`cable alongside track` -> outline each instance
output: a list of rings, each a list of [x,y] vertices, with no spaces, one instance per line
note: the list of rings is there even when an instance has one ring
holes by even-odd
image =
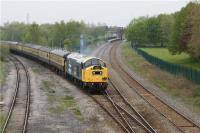
[[[194,133],[200,132],[200,128],[198,124],[197,124],[189,118],[185,117],[182,113],[178,112],[175,108],[169,105],[151,92],[147,89],[139,82],[128,72],[124,69],[120,63],[118,58],[117,57],[117,47],[119,46],[119,42],[117,43],[112,44],[112,48],[111,48],[109,56],[110,56],[110,61],[112,68],[113,68],[118,72],[120,76],[126,83],[131,89],[132,87],[134,91],[143,99],[152,107],[156,110],[175,126],[179,131],[184,132],[196,132]]]
[[[12,55],[8,58],[14,63],[16,69],[17,75],[17,80],[15,89],[12,100],[11,105],[9,109],[8,116],[7,114],[6,120],[4,124],[1,132],[3,133],[6,132],[16,132],[14,133],[20,132],[25,133],[27,128],[29,112],[30,108],[30,89],[31,87],[30,82],[30,78],[29,73],[25,65],[16,57]]]

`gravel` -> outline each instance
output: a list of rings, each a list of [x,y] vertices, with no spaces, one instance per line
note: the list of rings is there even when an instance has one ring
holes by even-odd
[[[144,85],[144,87],[150,91],[158,97],[173,107],[176,108],[177,111],[183,113],[187,118],[191,119],[197,123],[199,126],[200,124],[200,114],[194,112],[192,106],[188,105],[185,104],[181,99],[177,98],[171,97],[167,94],[165,92],[161,91],[161,89],[151,83],[146,79],[144,79],[138,75],[132,70],[131,71],[129,67],[124,64],[121,56],[121,48],[123,43],[122,43],[118,49],[118,52],[116,53],[120,53],[120,54],[117,54],[118,58],[125,69],[138,81]]]
[[[69,82],[65,79],[57,75],[48,69],[39,64],[35,63],[35,62],[25,58],[19,57],[27,66],[30,74],[31,80],[31,111],[28,123],[28,132],[35,132],[39,133],[50,132],[77,132],[75,133],[82,132],[109,132],[113,133],[121,130],[111,118],[88,96],[87,92],[80,89]],[[75,103],[76,109],[80,110],[81,114],[77,116],[70,108],[59,106],[63,105],[60,100],[61,100],[67,96],[73,97]],[[44,82],[50,84],[46,89],[44,83]]]

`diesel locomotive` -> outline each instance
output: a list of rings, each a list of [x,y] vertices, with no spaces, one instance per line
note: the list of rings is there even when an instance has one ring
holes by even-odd
[[[67,50],[57,49],[52,49],[50,48],[37,45],[29,44],[23,44],[15,42],[10,43],[10,48],[11,52],[12,52],[26,56],[43,63],[51,68],[52,68],[60,74],[64,75],[66,78],[70,80],[84,88],[91,89],[95,91],[103,91],[107,88],[108,82],[108,69],[105,62],[98,58],[84,55],[79,53],[66,51]]]

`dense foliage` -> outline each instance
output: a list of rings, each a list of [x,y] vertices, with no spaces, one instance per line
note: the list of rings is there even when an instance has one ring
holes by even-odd
[[[162,14],[157,17],[141,17],[137,19],[132,20],[128,26],[126,31],[125,34],[127,39],[132,42],[132,44],[136,45],[155,46],[166,46],[169,41],[171,32],[172,24],[173,26],[173,21],[174,17],[171,15]]]
[[[125,34],[128,41],[131,41],[132,45],[141,46],[159,46],[164,47],[162,46],[168,47],[169,50],[171,54],[179,54],[182,52],[186,52],[190,54],[193,58],[200,59],[200,3],[196,2],[189,2],[186,7],[182,8],[180,11],[173,14],[162,14],[157,16],[149,17],[141,17],[137,19],[132,20],[128,26],[127,26]]]
[[[107,26],[99,24],[100,25],[93,25],[85,24],[84,22],[80,22],[71,20],[71,21],[67,22],[61,21],[62,22],[57,22],[54,24],[42,24],[40,25],[36,23],[28,24],[21,23],[17,22],[7,23],[3,25],[5,26],[0,27],[1,37],[0,39],[3,40],[16,41],[44,45],[52,47],[64,47],[72,50],[76,50],[79,49],[80,39],[80,35],[83,34],[86,44],[94,44],[96,41],[104,39],[107,32]]]

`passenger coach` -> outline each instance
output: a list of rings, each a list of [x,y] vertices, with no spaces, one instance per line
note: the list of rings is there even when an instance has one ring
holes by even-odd
[[[108,80],[108,70],[105,63],[100,59],[95,57],[86,56],[79,53],[71,52],[65,50],[59,49],[50,49],[50,48],[37,45],[28,44],[24,45],[20,43],[12,43],[11,45],[10,43],[10,48],[11,52],[15,52],[15,53],[27,56],[38,61],[45,63],[47,67],[48,66],[55,69],[55,70],[63,75],[64,75],[75,83],[85,88],[91,89],[97,91],[103,91],[107,88]]]

